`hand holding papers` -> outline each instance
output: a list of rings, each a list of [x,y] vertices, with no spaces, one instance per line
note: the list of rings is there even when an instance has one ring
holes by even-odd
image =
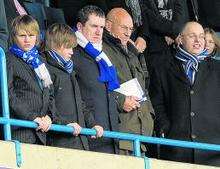
[[[119,93],[124,94],[126,96],[135,96],[139,98],[139,102],[145,101],[148,99],[143,95],[145,95],[144,91],[143,91],[141,86],[138,81],[137,78],[133,78],[135,79],[132,79],[120,85],[120,88],[113,90]]]

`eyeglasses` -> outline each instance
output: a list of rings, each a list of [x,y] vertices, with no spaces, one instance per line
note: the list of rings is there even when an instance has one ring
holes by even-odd
[[[120,28],[124,30],[122,31],[126,31],[127,32],[128,31],[133,32],[134,30],[134,28],[133,27],[129,27],[124,25],[119,25]]]
[[[117,25],[124,31],[128,31],[133,32],[134,30],[134,28],[133,27],[129,27],[125,25]],[[111,20],[107,18],[108,21],[113,23],[116,24],[116,23]]]

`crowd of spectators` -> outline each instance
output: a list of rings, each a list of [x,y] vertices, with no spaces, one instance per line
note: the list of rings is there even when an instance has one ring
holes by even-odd
[[[219,35],[220,29],[219,14],[220,3],[216,0],[116,0],[112,1],[104,0],[90,0],[86,1],[70,0],[51,0],[50,5],[46,7],[43,0],[1,0],[0,5],[0,46],[6,51],[10,114],[12,118],[35,121],[39,127],[35,129],[12,127],[12,139],[27,143],[77,149],[116,154],[133,155],[133,147],[132,142],[106,138],[102,137],[104,130],[132,133],[148,136],[155,136],[181,140],[220,144],[219,108],[220,70],[220,44]],[[141,144],[141,153],[151,157],[177,161],[209,165],[220,166],[220,153],[217,152],[166,146],[155,147],[147,144]],[[120,86],[135,78],[144,92],[143,97],[139,97],[134,94],[127,95],[119,92]],[[48,131],[52,123],[67,125],[74,128],[72,135]],[[82,127],[92,128],[96,130],[96,136],[87,137],[80,134]]]

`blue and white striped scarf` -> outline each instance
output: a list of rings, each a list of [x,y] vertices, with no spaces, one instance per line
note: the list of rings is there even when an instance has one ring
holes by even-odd
[[[179,46],[177,49],[177,54],[175,56],[178,60],[182,61],[182,63],[185,73],[189,80],[191,84],[193,84],[195,80],[195,75],[198,70],[199,62],[208,56],[208,54],[207,50],[203,50],[200,54],[196,55],[193,55],[189,53]]]
[[[120,87],[119,83],[115,66],[114,66],[104,52],[99,49],[95,48],[92,43],[87,40],[82,33],[75,29],[74,30],[77,38],[77,42],[85,51],[90,56],[96,61],[99,67],[99,71],[100,75],[98,79],[99,81],[103,83],[107,83],[108,89],[110,91],[112,91]]]
[[[73,64],[72,60],[68,60],[68,61],[57,53],[56,51],[52,50],[48,51],[48,52],[53,59],[61,66],[64,68],[67,73],[71,74],[73,70]]]
[[[16,56],[16,57],[20,58],[26,63],[31,66],[32,69],[34,69],[34,71],[39,79],[40,80],[41,80],[42,84],[39,84],[41,85],[43,84],[44,87],[50,87],[50,86],[52,83],[49,72],[48,71],[45,65],[39,58],[39,53],[36,47],[34,47],[30,50],[26,52],[21,49],[15,44],[9,48],[10,52]]]

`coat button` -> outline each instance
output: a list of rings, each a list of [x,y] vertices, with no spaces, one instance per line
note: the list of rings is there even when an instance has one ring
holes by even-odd
[[[192,90],[190,90],[190,94],[193,95],[194,93],[194,91]]]
[[[193,134],[191,135],[192,139],[196,139],[197,136]]]
[[[196,113],[192,112],[190,113],[191,117],[194,117],[196,115],[194,114]]]

